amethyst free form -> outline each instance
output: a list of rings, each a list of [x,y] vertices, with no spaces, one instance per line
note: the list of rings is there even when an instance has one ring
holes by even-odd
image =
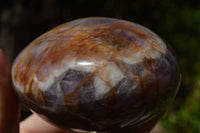
[[[157,35],[148,29],[140,25],[130,22],[122,20],[110,18],[85,18],[72,21],[59,26],[42,35],[29,44],[18,56],[15,60],[12,67],[12,81],[15,89],[23,103],[29,107],[43,118],[53,123],[58,126],[68,129],[74,128],[88,130],[103,131],[114,126],[121,128],[134,125],[136,126],[145,122],[155,117],[166,110],[167,106],[172,102],[176,95],[180,84],[180,74],[175,56],[170,47]]]

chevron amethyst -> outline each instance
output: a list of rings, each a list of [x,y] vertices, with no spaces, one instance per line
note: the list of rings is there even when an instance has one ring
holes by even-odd
[[[172,102],[177,93],[180,82],[180,74],[175,56],[170,47],[157,35],[148,29],[140,25],[130,22],[122,20],[110,18],[83,18],[59,26],[42,35],[28,45],[18,56],[15,60],[12,67],[12,80],[16,91],[24,104],[26,105],[42,117],[58,126],[68,129],[73,128],[88,130],[104,131],[114,126],[121,128],[126,126],[142,124],[158,115],[162,112],[166,110],[167,106]]]

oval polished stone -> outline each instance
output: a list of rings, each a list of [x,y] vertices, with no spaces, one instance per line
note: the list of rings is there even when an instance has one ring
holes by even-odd
[[[130,22],[122,20],[109,18],[87,18],[76,20],[59,26],[42,35],[28,45],[18,56],[15,60],[12,67],[12,78],[13,84],[22,102],[36,112],[42,117],[58,126],[65,128],[76,128],[80,129],[102,131],[114,126],[121,128],[128,126],[141,124],[155,117],[166,110],[167,106],[172,102],[177,93],[180,82],[180,74],[175,56],[170,47],[157,35],[148,29],[140,25]]]

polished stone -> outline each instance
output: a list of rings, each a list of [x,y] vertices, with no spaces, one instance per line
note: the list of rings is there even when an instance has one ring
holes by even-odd
[[[130,22],[122,20],[109,18],[86,18],[76,20],[59,26],[42,35],[29,44],[18,56],[15,60],[12,67],[12,80],[15,88],[23,103],[39,114],[44,118],[63,128],[75,128],[87,130],[105,130],[110,127],[114,126],[123,127],[133,125],[137,125],[149,120],[163,112],[173,100],[177,92],[180,81],[180,74],[175,56],[170,47],[157,35],[150,30],[140,25]]]

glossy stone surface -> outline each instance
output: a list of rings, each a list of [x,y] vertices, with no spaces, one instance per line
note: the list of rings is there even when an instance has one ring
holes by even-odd
[[[15,60],[12,67],[12,80],[15,88],[23,103],[39,114],[44,118],[63,128],[75,128],[87,130],[105,130],[113,126],[122,127],[133,125],[137,125],[149,120],[163,112],[173,100],[177,92],[180,81],[180,75],[177,62],[175,56],[170,47],[161,40],[155,33],[144,27],[134,23],[122,20],[107,18],[86,18],[70,22],[57,27],[42,35],[28,45],[18,56]]]

